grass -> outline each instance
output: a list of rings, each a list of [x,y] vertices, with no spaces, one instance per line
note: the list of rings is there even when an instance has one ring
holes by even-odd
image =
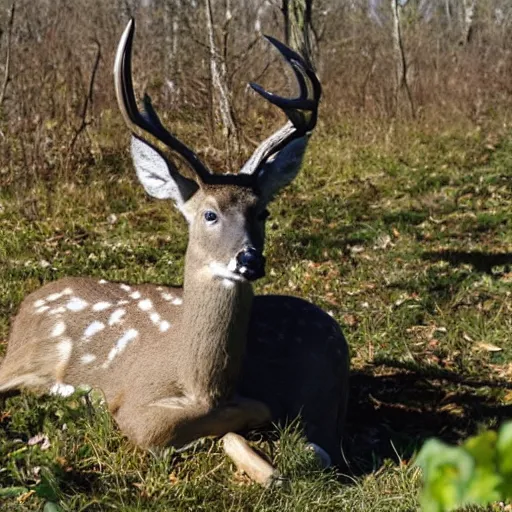
[[[416,511],[421,480],[412,458],[425,439],[433,435],[454,442],[485,427],[497,425],[512,412],[512,298],[511,291],[512,273],[512,134],[504,129],[489,131],[454,129],[434,135],[403,131],[391,141],[368,144],[339,127],[314,137],[300,178],[273,203],[268,224],[268,276],[257,285],[258,292],[291,294],[307,298],[331,312],[343,326],[352,351],[351,395],[344,445],[348,465],[339,472],[321,471],[304,447],[298,424],[265,438],[254,433],[252,440],[270,455],[287,479],[282,485],[265,491],[235,472],[216,441],[208,439],[185,454],[170,453],[160,458],[130,447],[94,396],[75,396],[67,400],[26,394],[0,400],[0,499],[2,510],[51,510],[55,502],[65,511],[141,510],[374,511]],[[185,224],[168,204],[149,200],[134,181],[129,162],[119,157],[69,183],[42,183],[28,191],[4,190],[0,196],[0,260],[7,263],[0,266],[0,340],[7,340],[9,321],[24,296],[45,282],[67,275],[87,275],[128,282],[180,283],[186,238]],[[28,441],[43,433],[38,443]]]

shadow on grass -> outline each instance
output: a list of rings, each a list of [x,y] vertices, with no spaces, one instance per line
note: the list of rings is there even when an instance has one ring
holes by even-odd
[[[454,266],[459,266],[462,264],[471,264],[475,271],[490,274],[492,274],[493,267],[498,266],[512,265],[512,253],[494,253],[479,251],[462,251],[442,250],[436,251],[424,252],[422,256],[423,260],[440,261],[445,261]]]
[[[447,442],[455,443],[475,433],[483,426],[496,426],[512,416],[512,405],[503,405],[497,397],[499,389],[512,389],[512,382],[481,380],[466,378],[449,371],[390,360],[381,360],[377,364],[352,372],[350,388],[351,393],[343,444],[345,456],[349,466],[341,471],[357,476],[378,469],[386,458],[394,460],[409,460],[428,438],[435,436]]]

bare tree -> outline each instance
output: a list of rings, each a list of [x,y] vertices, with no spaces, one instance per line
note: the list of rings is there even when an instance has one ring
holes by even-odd
[[[211,0],[206,0],[205,4],[206,12],[206,21],[210,54],[210,67],[212,83],[216,93],[221,121],[223,125],[223,134],[226,141],[226,149],[230,168],[232,168],[240,153],[239,136],[235,122],[232,107],[231,94],[228,85],[227,79],[226,64],[224,59],[219,52],[215,40],[213,18]],[[228,26],[232,16],[229,1],[226,1],[225,24],[224,31],[228,31]]]
[[[393,47],[395,62],[396,81],[395,88],[395,109],[398,110],[399,104],[400,94],[402,90],[406,91],[407,96],[409,103],[412,117],[415,118],[415,110],[412,96],[407,77],[407,63],[402,36],[400,20],[400,4],[399,0],[391,0],[392,24],[392,29]]]
[[[83,104],[81,116],[81,122],[79,126],[75,131],[68,148],[68,155],[71,153],[78,138],[82,132],[86,129],[88,124],[87,119],[87,115],[88,109],[93,100],[94,85],[101,57],[101,44],[96,40],[94,42],[96,46],[96,53],[92,69],[86,96]]]
[[[287,45],[298,51],[305,59],[308,64],[312,67],[312,51],[311,40],[312,8],[313,0],[282,0],[282,11],[284,19],[284,24],[285,38]]]
[[[4,77],[2,85],[0,89],[0,108],[4,101],[8,85],[11,78],[10,74],[11,62],[11,46],[12,30],[14,22],[15,6],[15,0],[13,0],[10,10],[7,24],[6,47],[6,57],[4,67]]]
[[[170,102],[174,107],[179,103],[181,94],[181,87],[180,80],[181,70],[180,47],[181,43],[182,7],[182,0],[175,0],[172,2],[167,0],[164,4],[165,36],[165,55],[167,83],[170,98]]]
[[[463,12],[463,35],[462,44],[466,44],[470,42],[472,35],[476,4],[476,0],[462,0]]]

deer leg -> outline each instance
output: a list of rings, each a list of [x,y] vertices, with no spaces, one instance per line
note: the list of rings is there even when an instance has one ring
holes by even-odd
[[[127,397],[113,414],[121,430],[136,444],[144,448],[151,448],[171,445],[178,448],[202,437],[220,437],[229,432],[233,432],[249,429],[267,423],[271,420],[271,413],[267,406],[261,402],[249,399],[241,398],[212,409],[203,404],[195,402],[186,403],[175,398],[165,398],[154,401],[149,404],[134,406]]]
[[[223,449],[238,469],[243,471],[254,481],[266,487],[270,486],[279,476],[279,472],[268,462],[249,446],[247,440],[233,431],[256,427],[269,422],[271,418],[270,410],[264,403],[251,399],[239,398],[232,404],[214,410],[208,419],[209,429],[219,435],[224,434],[222,438]],[[233,427],[226,433],[226,428],[229,424]]]
[[[116,420],[121,430],[136,444],[146,449],[165,446],[181,447],[199,438],[213,436],[218,437],[223,436],[223,446],[226,453],[233,461],[238,468],[243,470],[258,483],[267,486],[279,475],[276,470],[250,447],[245,439],[232,432],[253,428],[271,421],[270,409],[263,403],[252,399],[238,398],[228,404],[220,406],[212,410],[205,410],[204,406],[193,404],[182,406],[175,399],[161,399],[149,405],[140,406],[136,408],[123,404],[115,413]]]
[[[272,420],[271,412],[267,405],[260,401],[241,397],[237,397],[228,403],[217,407],[209,412],[204,419],[204,428],[210,432],[208,435],[221,436],[229,432],[234,432],[253,428],[264,425]]]
[[[231,432],[224,435],[222,439],[224,451],[231,459],[239,470],[244,471],[251,479],[264,486],[267,487],[279,477],[279,472],[268,462],[250,447],[246,439],[237,434]]]

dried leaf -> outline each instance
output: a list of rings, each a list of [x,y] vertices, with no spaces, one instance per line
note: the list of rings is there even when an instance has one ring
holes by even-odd
[[[485,342],[478,342],[476,345],[476,349],[483,350],[489,352],[499,352],[503,350],[502,348],[495,345],[491,343]]]
[[[342,317],[344,324],[350,327],[354,327],[358,325],[358,319],[355,315],[347,313],[342,316]]]
[[[28,440],[27,444],[30,446],[38,445],[39,444],[40,445],[40,449],[44,451],[50,448],[51,444],[47,436],[41,433],[39,433]]]
[[[36,494],[36,492],[35,490],[31,490],[17,497],[17,501],[21,504],[24,504],[32,495]]]

